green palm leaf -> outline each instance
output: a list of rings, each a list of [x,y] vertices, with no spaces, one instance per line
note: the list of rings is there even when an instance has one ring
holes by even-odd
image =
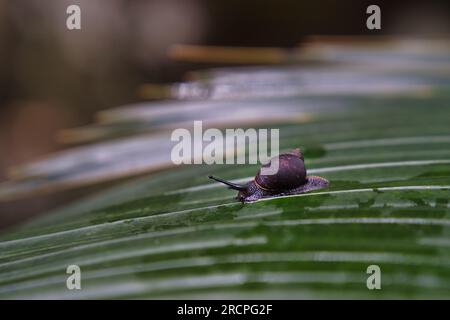
[[[303,147],[309,174],[318,174],[330,180],[331,188],[305,194],[242,204],[234,200],[235,193],[207,179],[208,174],[216,174],[227,179],[242,181],[252,178],[257,166],[186,166],[139,177],[51,213],[3,236],[0,243],[0,298],[322,298],[450,298],[450,92],[445,85],[420,97],[413,95],[383,95],[379,97],[342,95],[310,100],[318,104],[331,100],[344,107],[310,112],[311,121],[304,123],[279,123],[282,150]],[[66,289],[66,267],[72,264],[79,265],[82,271],[82,290]],[[372,290],[366,288],[367,267],[374,264],[380,266],[382,273],[382,290]],[[302,104],[305,98],[285,97],[272,100],[273,105],[290,100]]]

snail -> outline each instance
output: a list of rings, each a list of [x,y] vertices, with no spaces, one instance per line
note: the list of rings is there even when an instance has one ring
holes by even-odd
[[[273,161],[279,160],[279,165],[277,173],[270,175],[263,175],[260,168],[254,179],[246,184],[238,184],[223,180],[213,176],[209,176],[209,178],[226,185],[231,189],[239,191],[236,198],[243,203],[255,201],[263,198],[274,197],[304,193],[313,190],[321,189],[329,186],[329,181],[324,178],[317,176],[307,176],[303,155],[299,149],[296,149],[291,152],[280,155],[271,159],[270,162],[262,166],[268,168]]]

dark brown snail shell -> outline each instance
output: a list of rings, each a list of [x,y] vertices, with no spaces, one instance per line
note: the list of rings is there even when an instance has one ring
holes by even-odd
[[[253,180],[244,185],[236,184],[211,176],[209,178],[225,184],[230,188],[239,191],[237,199],[243,202],[249,202],[258,200],[262,198],[272,197],[302,193],[323,188],[329,186],[329,181],[321,177],[315,176],[307,176],[306,168],[304,164],[304,158],[299,148],[290,153],[280,154],[279,156],[272,158],[270,162],[261,167],[269,167],[272,161],[279,160],[279,168],[277,173],[272,175],[261,175],[261,168]]]
[[[303,159],[299,149],[295,149],[293,153],[282,154],[277,157],[279,162],[279,168],[277,174],[273,175],[261,175],[261,168],[255,177],[255,181],[258,186],[266,190],[276,191],[279,190],[287,190],[295,188],[305,184],[306,180],[306,170]],[[273,159],[267,164],[266,164],[261,167],[269,167]]]

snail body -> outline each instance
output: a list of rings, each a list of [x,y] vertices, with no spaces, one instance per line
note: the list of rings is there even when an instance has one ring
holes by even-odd
[[[307,176],[306,168],[304,164],[304,158],[299,148],[289,153],[282,154],[271,159],[271,161],[261,167],[269,167],[273,161],[278,161],[279,167],[277,173],[270,175],[263,175],[260,168],[254,179],[245,184],[236,184],[211,176],[209,178],[222,183],[226,185],[230,188],[238,191],[237,199],[242,202],[252,202],[263,198],[274,197],[304,193],[310,191],[324,188],[329,186],[329,181],[324,178],[317,176]]]

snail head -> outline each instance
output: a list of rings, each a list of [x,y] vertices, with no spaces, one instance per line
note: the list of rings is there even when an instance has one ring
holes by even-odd
[[[244,202],[244,200],[248,195],[248,193],[247,186],[245,185],[238,184],[227,181],[213,176],[209,176],[209,178],[218,182],[222,183],[226,185],[231,189],[239,191],[237,196],[236,199],[242,202]]]
[[[248,188],[244,185],[238,184],[227,181],[213,176],[209,176],[209,178],[218,182],[222,183],[226,185],[231,189],[239,191],[244,191]]]

